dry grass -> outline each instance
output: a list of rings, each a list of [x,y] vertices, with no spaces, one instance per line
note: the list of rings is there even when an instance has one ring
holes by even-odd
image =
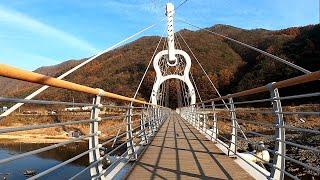
[[[36,143],[57,143],[69,139],[68,132],[73,131],[79,131],[85,135],[89,133],[89,124],[68,125],[66,126],[31,130],[0,134],[0,141],[5,142],[13,142]],[[46,115],[24,115],[14,114],[6,118],[0,122],[0,129],[5,128],[24,127],[22,126],[35,125],[48,124],[64,122],[72,121],[90,119],[90,112],[81,112],[79,113],[62,113],[59,115],[54,115],[50,116]],[[126,129],[126,123],[124,115],[123,111],[118,111],[114,112],[104,112],[100,114],[101,117],[120,116],[112,119],[102,120],[99,124],[99,131],[101,131],[101,135],[100,138],[107,139],[116,135],[119,129],[122,134]],[[140,123],[140,116],[133,116],[133,128],[138,127]]]

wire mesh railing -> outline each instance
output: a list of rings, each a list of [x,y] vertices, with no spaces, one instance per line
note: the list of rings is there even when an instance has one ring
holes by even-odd
[[[317,82],[320,77],[320,71],[286,80],[275,83],[271,83],[265,86],[236,93],[206,101],[200,102],[192,106],[179,109],[181,116],[201,132],[225,149],[225,153],[232,157],[239,158],[267,179],[283,179],[287,177],[294,179],[309,178],[320,178],[320,128],[319,124],[320,118],[319,92],[305,93],[281,97],[279,92],[281,88],[294,88],[298,89],[305,84],[302,83]],[[264,96],[269,93],[270,98],[243,100],[245,96],[258,97]],[[222,102],[223,99],[228,101],[225,103]]]

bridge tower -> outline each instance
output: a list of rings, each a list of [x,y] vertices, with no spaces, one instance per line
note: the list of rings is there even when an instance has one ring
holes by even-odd
[[[189,55],[185,51],[175,48],[174,28],[173,23],[174,25],[174,6],[171,2],[166,4],[167,28],[167,46],[168,46],[167,50],[160,51],[155,57],[153,61],[153,65],[156,73],[156,79],[152,89],[151,100],[152,104],[158,105],[159,93],[161,84],[170,79],[177,79],[183,81],[187,85],[188,89],[188,97],[184,98],[191,98],[190,103],[191,105],[196,103],[196,97],[194,88],[192,83],[191,83],[189,75],[191,66],[191,60]],[[164,71],[169,69],[173,69],[173,72]]]

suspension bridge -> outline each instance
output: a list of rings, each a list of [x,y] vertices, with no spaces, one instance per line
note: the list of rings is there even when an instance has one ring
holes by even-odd
[[[298,87],[310,82],[317,82],[320,78],[320,71],[312,72],[274,55],[239,41],[206,29],[201,29],[207,32],[251,49],[304,73],[304,75],[231,94],[221,95],[196,56],[180,33],[174,33],[174,16],[175,10],[173,4],[169,3],[166,6],[166,17],[159,22],[167,21],[167,33],[166,44],[160,52],[156,53],[160,47],[161,38],[157,46],[133,97],[127,97],[114,93],[62,80],[67,76],[74,72],[103,54],[112,50],[156,25],[152,24],[102,52],[90,58],[56,78],[1,64],[0,69],[0,76],[44,85],[39,89],[23,99],[16,98],[0,97],[0,102],[17,103],[0,116],[4,119],[21,106],[27,104],[90,107],[90,117],[86,119],[27,126],[0,128],[0,134],[74,125],[87,125],[88,133],[79,137],[30,151],[14,155],[0,159],[0,165],[7,164],[14,161],[64,146],[72,146],[74,142],[84,141],[88,143],[87,150],[43,171],[32,174],[28,179],[45,179],[48,174],[53,174],[58,170],[82,157],[88,156],[88,166],[67,179],[81,179],[83,174],[88,173],[91,179],[283,179],[287,178],[300,179],[296,174],[289,172],[286,165],[290,162],[302,171],[311,171],[316,174],[320,175],[320,166],[313,166],[302,160],[293,158],[289,155],[286,147],[289,146],[309,151],[313,153],[320,153],[320,148],[288,141],[286,137],[293,132],[304,133],[308,135],[320,135],[319,129],[301,128],[286,122],[286,116],[297,115],[315,117],[319,119],[320,111],[287,111],[280,103],[284,101],[296,100],[319,97],[320,92],[299,94],[290,96],[279,96],[282,88]],[[92,95],[94,103],[68,102],[41,100],[33,100],[37,95],[50,87],[54,87]],[[190,70],[192,63],[190,59],[194,59],[208,79],[218,97],[210,100],[202,100]],[[181,81],[178,96],[183,106],[174,110],[166,107],[166,82],[171,79],[175,79]],[[156,75],[149,102],[136,98],[142,83],[151,65],[153,65]],[[263,122],[253,119],[238,118],[245,113],[253,115],[267,115],[272,118],[272,122]],[[127,103],[127,106],[108,105],[102,103],[102,98],[106,98]],[[266,99],[241,100],[241,98],[249,96],[255,97],[258,93],[268,95]],[[117,120],[124,120],[116,125],[101,128],[102,123]],[[175,36],[179,36],[190,52],[191,57],[181,47],[181,43],[177,42]],[[268,110],[255,109],[255,105],[261,103],[269,104]],[[102,115],[105,109],[121,112],[115,115]],[[196,28],[201,28],[180,18],[179,21]],[[108,134],[108,138],[101,137],[104,132],[113,132]],[[252,146],[253,150],[243,148],[244,144]],[[252,124],[254,128],[246,129],[246,124]],[[262,142],[260,137],[265,137],[268,141]],[[253,108],[236,108],[242,105]]]

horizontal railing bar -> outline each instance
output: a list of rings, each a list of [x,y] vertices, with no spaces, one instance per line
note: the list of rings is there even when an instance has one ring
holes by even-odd
[[[60,126],[69,125],[80,124],[93,122],[98,120],[92,119],[87,119],[87,120],[69,121],[70,122],[57,123],[41,125],[37,125],[27,126],[11,128],[4,128],[0,129],[0,134],[5,133],[21,131],[23,131],[37,129],[47,128]]]
[[[266,150],[271,153],[274,154],[275,154],[275,151],[265,147],[261,146],[259,143],[251,141],[240,136],[236,136],[243,140],[247,142],[258,146],[264,150]]]
[[[94,178],[95,179],[101,177],[103,175],[104,175],[105,172],[107,172],[108,168],[104,170],[104,172],[103,170],[99,176]],[[84,171],[77,174],[77,175],[72,177],[71,179],[73,179],[78,176],[86,170],[87,169],[83,170]],[[129,161],[131,158],[132,157],[137,153],[135,152],[130,156]],[[126,149],[128,150],[119,157],[121,157],[127,152],[131,149]],[[113,163],[116,163],[122,159],[120,158],[118,159],[116,159],[118,160]],[[141,140],[138,142],[136,143],[138,144],[143,141]],[[103,160],[101,159],[102,160],[97,160],[99,161]],[[145,123],[146,124],[149,122]],[[99,162],[94,162],[97,163]],[[138,126],[137,128],[139,128]]]
[[[130,106],[132,107],[128,106],[122,106],[110,105],[102,104],[102,107],[116,108],[125,109],[146,109],[146,107],[140,106]]]
[[[255,103],[266,102],[276,100],[285,100],[301,98],[311,97],[320,96],[320,93],[310,93],[306,94],[296,95],[291,96],[279,97],[281,98],[276,98],[270,99],[272,98],[258,100],[254,100],[244,101],[234,102],[233,104],[237,105],[238,104],[244,104]],[[214,104],[215,107],[223,106],[228,105],[230,105],[230,103],[226,103],[224,104]],[[205,105],[205,107],[213,107],[213,105],[209,104],[210,105]]]
[[[265,135],[257,132],[249,131],[248,130],[248,135],[250,133],[251,134],[260,136],[267,137],[269,135]]]
[[[79,137],[80,138],[74,138],[74,139],[63,142],[56,144],[51,145],[43,148],[38,149],[24,153],[13,156],[8,158],[2,159],[0,160],[0,164],[6,163],[11,161],[23,158],[27,156],[36,154],[51,150],[59,147],[73,143],[77,141],[87,139],[85,138],[91,137],[97,135],[97,133],[93,134],[91,134]]]
[[[263,148],[263,149],[268,151],[274,154],[276,154],[284,157],[285,158],[290,160],[298,164],[315,171],[318,172],[320,172],[320,170],[308,165],[307,164],[296,160],[292,158],[285,155],[280,154],[277,152],[273,150],[263,147],[257,143],[250,141],[239,136],[236,136],[250,143],[252,143],[258,145],[258,146]],[[283,141],[279,139],[276,140],[279,141],[280,141],[285,143],[294,145],[295,146],[299,145],[299,147],[306,148],[310,150],[315,150],[319,152],[319,150],[311,148],[311,147],[304,146],[297,144],[286,141]]]
[[[101,118],[101,120],[110,120],[111,118],[111,120],[115,118],[120,118],[132,116],[137,116],[142,114],[134,113],[136,114],[128,115],[126,114],[114,116],[109,116]]]
[[[50,105],[68,105],[85,106],[89,106],[94,107],[97,106],[92,104],[86,103],[76,103],[70,102],[54,101],[40,100],[36,100],[20,99],[16,98],[0,97],[0,102],[5,102],[18,103],[33,104]]]
[[[250,113],[250,114],[252,113],[257,114],[255,113],[266,114],[274,114],[274,112],[270,111],[262,111],[248,110],[244,111],[236,110],[235,112],[241,113],[240,112],[246,113]],[[276,112],[279,113],[281,112]]]
[[[284,170],[281,169],[275,166],[272,165],[274,164],[268,163],[266,164],[271,165],[269,166],[273,167],[283,172],[287,175],[294,179],[298,179],[297,177]],[[246,163],[251,164],[246,160],[245,160],[240,156],[228,147],[220,143],[220,144],[224,146],[230,151],[234,153],[239,157],[245,161]],[[259,146],[268,151],[274,154],[275,153],[276,153],[275,151],[267,148],[263,147],[256,143],[253,144],[255,144],[259,145]],[[223,138],[229,142],[237,146],[237,145],[228,139],[218,134],[217,135]],[[238,136],[236,137],[238,137],[249,142],[253,143],[253,142],[250,141],[242,137]],[[266,162],[266,161],[257,156],[253,154],[251,154],[258,158]],[[210,136],[210,134],[206,133],[207,134]],[[246,152],[248,152],[247,150]]]
[[[100,159],[99,159],[96,161],[95,161],[85,168],[70,178],[69,179],[69,180],[73,180],[74,179],[83,173],[90,168],[101,162],[102,160],[106,158],[106,155],[102,156],[104,157],[100,157]],[[130,149],[128,149],[123,153],[127,153]]]
[[[100,179],[101,176],[105,175],[105,173],[109,170],[111,166],[107,167],[107,168],[102,170],[99,175],[95,176],[96,177],[90,178],[93,180]],[[124,157],[126,154],[130,149],[127,149],[117,160],[113,162],[113,164],[117,163],[124,158],[126,157]]]
[[[274,129],[275,125],[268,123],[264,123],[253,121],[241,119],[237,118],[237,121],[248,122],[253,124],[262,125],[266,125],[270,127],[273,127]]]
[[[320,115],[320,112],[278,112],[276,113],[287,115],[292,115],[296,114],[305,115]]]
[[[94,180],[98,179],[107,172],[109,168],[104,169],[98,176],[97,176],[92,179]],[[117,163],[124,158],[124,156],[123,158],[124,154],[128,152],[128,150],[119,157],[121,158],[119,158],[112,164]],[[130,155],[129,159],[130,158],[136,154],[138,152],[134,152]],[[139,143],[141,142],[141,140],[138,142],[136,143]]]
[[[320,134],[320,131],[309,129],[295,127],[291,126],[283,125],[284,126],[280,126],[278,127],[283,127],[284,128],[296,131],[301,131],[311,133]]]
[[[320,149],[319,149],[312,147],[299,144],[287,141],[282,141],[284,140],[277,139],[277,141],[283,142],[290,145],[301,148],[308,150],[310,150],[315,152],[320,153]]]
[[[235,112],[239,112],[252,113],[268,114],[275,114],[275,113],[287,115],[299,114],[304,115],[320,115],[320,112],[279,112],[263,111],[255,111],[251,110],[243,111],[236,110]]]
[[[127,141],[125,141],[121,144],[119,145],[115,148],[106,154],[105,156],[108,156],[113,153],[120,148],[125,145],[130,141],[134,139],[134,137],[130,138],[125,140]]]
[[[277,82],[276,81],[273,85],[272,83],[272,88],[281,88],[288,87],[296,85],[314,81],[320,79],[320,71],[316,71],[309,74],[307,74],[289,79]],[[205,101],[199,102],[195,104],[200,104],[209,102],[222,100],[224,99],[240,97],[246,96],[250,95],[269,91],[267,87],[266,86],[263,86],[259,87],[243,91],[216,98]]]
[[[307,94],[303,94],[299,95],[287,96],[278,98],[276,99],[283,100],[287,100],[291,99],[304,98],[309,97],[320,96],[320,93],[309,93]]]
[[[68,122],[56,123],[40,125],[27,126],[11,128],[4,128],[0,129],[0,134],[5,133],[21,131],[31,130],[36,129],[40,129],[54,127],[68,125],[80,124],[94,122],[94,121],[98,121],[98,119],[89,119],[85,120],[69,121]],[[111,116],[103,118],[101,118],[101,120],[105,120],[110,119],[121,117],[125,117],[127,115],[122,115],[118,116]]]
[[[276,154],[281,156],[288,160],[300,165],[306,168],[314,171],[318,173],[320,172],[320,169],[316,168],[317,167],[310,166],[307,164],[294,159],[288,156],[281,154],[277,152],[276,153]]]
[[[222,145],[230,151],[236,154],[236,156],[237,156],[243,160],[248,164],[258,171],[265,176],[268,177],[266,174],[255,167],[249,162],[245,159],[240,156],[235,152],[233,150],[229,149],[229,147],[221,143],[218,143]],[[218,136],[219,136],[226,139],[227,141],[231,142],[231,141],[224,137],[219,134],[217,134],[214,132],[212,133],[214,133]],[[203,132],[208,135],[209,135],[210,138],[214,138],[213,137],[212,135],[207,133],[208,132]]]
[[[114,137],[110,139],[105,142],[101,143],[102,147],[103,146],[111,142],[115,139],[117,138],[117,139],[122,136],[126,134],[128,132],[126,131],[117,136],[114,136]],[[133,130],[131,131],[133,131],[141,127],[139,124],[137,127],[133,128]],[[146,122],[145,124],[147,124]]]
[[[229,120],[231,119],[231,117],[221,116],[216,115],[216,118],[219,118]]]
[[[269,99],[265,99],[257,100],[243,101],[235,102],[232,104],[236,105],[243,104],[255,103],[266,102],[274,100],[270,98]],[[215,107],[224,106],[226,105],[230,105],[230,103],[226,103],[224,104],[214,104]],[[208,107],[213,107],[213,105],[208,105]]]
[[[264,111],[259,111],[249,110],[243,111],[240,109],[239,111],[239,109],[234,112],[237,112],[249,113],[253,114],[251,113],[257,114],[255,113],[266,114],[275,114],[275,113],[287,115],[301,114],[302,115],[320,115],[320,112],[280,112]]]
[[[314,167],[310,166],[305,163],[299,161],[285,155],[281,154],[276,151],[263,147],[259,145],[259,147],[261,147],[266,150],[274,154],[280,155],[281,156],[285,158],[302,166],[306,168],[308,168],[314,171],[319,172],[320,172],[320,170]],[[237,146],[237,145],[228,139],[218,134],[218,136],[223,137],[224,139]],[[254,142],[250,142],[252,141],[246,140],[246,139],[239,136],[236,136],[242,139],[251,143],[252,143]],[[254,143],[254,144],[258,144],[256,143]]]
[[[92,151],[93,151],[99,148],[99,146],[95,147],[94,147],[82,153],[77,155],[72,158],[68,159],[68,160],[61,163],[46,170],[38,174],[27,179],[28,180],[36,180],[36,179],[48,174],[65,165],[74,161],[91,152]]]
[[[92,148],[72,158],[59,164],[44,171],[28,179],[33,180],[43,176],[63,166],[69,163],[78,159],[92,151],[99,148],[108,143],[108,141],[111,142],[114,139],[110,139],[110,140],[101,144],[99,144],[99,146]],[[134,138],[133,136],[132,138],[127,140],[124,144],[128,142],[130,140]],[[139,126],[136,128],[134,129],[140,128],[140,126]],[[124,132],[125,135],[128,132]],[[118,136],[119,137],[122,135]]]
[[[240,138],[248,142],[259,146],[259,147],[264,149],[265,150],[274,154],[278,154],[280,153],[276,153],[276,151],[266,148],[255,142],[250,141],[241,137]],[[279,170],[283,172],[287,175],[294,179],[300,179],[286,171],[279,168],[268,162],[267,164],[272,168],[272,167]],[[264,161],[265,163],[266,161],[252,153],[248,152],[250,151],[245,150],[245,152],[247,152],[259,159]]]
[[[233,104],[237,105],[238,104],[243,104],[256,103],[267,102],[273,100],[269,98],[270,99],[266,99],[256,100],[244,101],[234,102]]]
[[[91,135],[86,135],[82,137],[76,138],[71,140],[56,144],[42,148],[32,151],[31,151],[15,156],[0,160],[0,164],[3,163],[9,162],[18,159],[23,158],[30,155],[36,154],[53,149],[59,147],[75,142],[81,140],[85,139],[92,136],[97,135],[95,134],[89,134]],[[121,127],[119,126],[127,125],[127,123],[124,123],[117,126],[115,127]],[[114,126],[106,128],[109,129],[113,128],[116,126]]]
[[[39,84],[46,85],[53,87],[66,89],[74,91],[81,92],[89,94],[98,95],[114,99],[122,100],[130,102],[136,102],[136,103],[152,105],[152,104],[145,101],[143,101],[132,98],[127,97],[113,93],[109,92],[78,84],[63,80],[44,75],[37,73],[29,71],[24,70],[7,65],[3,64],[0,64],[0,76],[30,82]]]
[[[272,153],[282,156],[287,159],[302,166],[306,168],[314,171],[318,173],[320,172],[320,169],[314,168],[316,167],[309,166],[309,165],[294,159],[285,155],[279,154],[279,153],[275,151],[261,146],[257,143],[253,142],[239,136],[236,136],[250,143],[256,144],[263,148],[264,149]],[[272,166],[273,167],[283,172],[287,175],[294,179],[298,177],[294,176],[286,171],[282,170],[281,169],[276,167],[271,164]],[[219,134],[216,134],[220,137],[237,146],[237,145],[230,140],[224,137]],[[222,144],[224,146],[230,151],[231,151],[237,155],[237,156],[241,158],[238,154],[234,152],[226,146]],[[212,138],[212,135],[205,132],[208,135]],[[256,157],[262,160],[261,158],[253,154]],[[304,148],[306,148],[306,146],[301,146]],[[245,161],[249,164],[251,164],[247,162],[247,161],[243,159]],[[298,145],[294,143],[293,143],[291,144]],[[280,140],[276,139],[279,141],[282,141]],[[315,149],[318,151],[320,150]],[[308,147],[307,147],[308,149],[310,148]],[[285,143],[287,142],[286,140]],[[246,152],[248,152],[247,150]]]

